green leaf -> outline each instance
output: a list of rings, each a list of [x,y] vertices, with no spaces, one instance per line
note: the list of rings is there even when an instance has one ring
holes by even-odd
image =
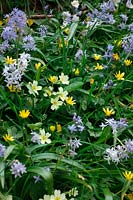
[[[32,130],[36,130],[40,128],[41,128],[42,124],[41,122],[38,122],[34,124],[27,124],[28,127]]]
[[[69,92],[74,91],[82,87],[84,83],[82,82],[75,82],[73,83],[72,83],[64,88],[66,89],[64,90],[67,90]]]
[[[50,172],[47,170],[41,167],[35,166],[28,168],[28,170],[26,171],[30,172],[35,173],[43,177],[46,183],[46,189],[48,192],[48,194],[52,194],[53,192],[53,177],[51,173],[52,172]]]
[[[76,31],[78,24],[79,23],[74,23],[76,22],[72,23],[71,28],[70,26],[70,31],[68,37],[68,41],[73,37]]]
[[[105,198],[105,200],[113,200],[113,196],[110,190],[108,189],[110,188],[104,188],[103,190]]]
[[[39,154],[33,155],[32,158],[33,161],[37,161],[43,159],[55,160],[59,160],[72,166],[74,166],[80,169],[85,170],[84,167],[77,162],[72,160],[68,159],[65,158],[60,155],[52,153],[41,153]]]
[[[4,190],[5,177],[4,175],[5,169],[4,171],[5,167],[5,163],[1,161],[0,164],[0,178],[1,186]]]
[[[6,150],[4,154],[4,160],[8,159],[7,158],[11,153],[15,147],[15,145],[10,145]]]

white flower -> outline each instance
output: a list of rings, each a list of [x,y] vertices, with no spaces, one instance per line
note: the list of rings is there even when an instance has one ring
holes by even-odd
[[[43,144],[47,143],[50,144],[51,143],[51,139],[48,138],[52,135],[48,133],[47,132],[46,134],[44,129],[40,129],[40,136],[39,134],[40,143]]]
[[[41,200],[51,200],[51,196],[49,195],[45,195],[44,194],[43,199],[38,199]]]
[[[52,103],[51,109],[53,110],[57,110],[59,107],[60,106],[64,103],[61,101],[59,101],[59,97],[55,97],[57,98],[51,98],[51,105]]]
[[[60,190],[55,190],[54,193],[54,195],[51,195],[51,200],[67,200],[65,194],[63,192],[62,195]]]
[[[131,0],[127,0],[126,5],[126,7],[132,9],[133,8],[133,4],[132,4]]]
[[[41,90],[42,88],[42,86],[38,86],[38,81],[35,81],[34,79],[33,83],[29,82],[29,84],[27,86],[28,90],[29,88],[29,93],[35,95],[33,96],[38,95],[38,90]]]
[[[68,94],[68,92],[67,91],[63,91],[63,88],[61,87],[58,88],[59,91],[55,93],[56,96],[57,94],[59,98],[63,101],[65,100]]]
[[[65,73],[60,73],[62,74],[58,77],[61,79],[59,79],[62,84],[64,84],[68,85],[69,83],[69,79],[68,81],[69,77],[66,75],[63,74]]]
[[[76,0],[75,0],[71,2],[72,6],[76,8],[80,7],[79,6],[79,2]]]
[[[52,86],[48,86],[50,87],[45,88],[45,93],[43,94],[45,97],[50,96],[52,95],[53,91],[54,88]]]

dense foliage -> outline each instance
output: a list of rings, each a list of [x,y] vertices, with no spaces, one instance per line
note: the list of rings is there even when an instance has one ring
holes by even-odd
[[[121,1],[111,0],[104,2],[79,1],[75,0],[69,3],[62,4],[56,2],[59,7],[54,9],[49,6],[45,5],[44,13],[40,15],[32,13],[30,16],[19,8],[15,8],[0,21],[0,71],[1,75],[0,80],[0,192],[0,199],[5,200],[80,200],[122,200],[126,199],[133,200],[133,152],[132,113],[133,104],[132,99],[132,90],[133,74],[131,69],[133,60],[133,22],[132,20],[133,8],[131,1]]]

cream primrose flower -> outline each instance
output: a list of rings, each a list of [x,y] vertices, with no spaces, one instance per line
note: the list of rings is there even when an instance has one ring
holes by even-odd
[[[45,195],[44,194],[43,199],[42,198],[38,200],[52,200],[51,199],[51,195]]]
[[[58,92],[56,92],[56,94],[63,102],[65,100],[68,94],[68,92],[67,91],[63,91],[63,89],[64,88],[60,87],[58,88]]]
[[[66,193],[61,193],[61,191],[59,190],[55,190],[54,193],[54,195],[51,195],[51,200],[67,200],[65,194]]]
[[[68,81],[69,77],[66,75],[63,74],[65,73],[61,73],[61,75],[59,77],[59,81],[63,84],[64,84],[68,85],[69,83],[69,79]]]
[[[42,88],[42,86],[38,86],[38,81],[36,81],[34,80],[32,84],[30,81],[28,85],[27,83],[27,87],[29,91],[29,93],[35,95],[33,96],[38,95],[38,90],[41,90]]]
[[[51,139],[48,138],[52,135],[49,133],[45,133],[45,130],[44,129],[40,129],[40,136],[39,134],[40,143],[43,144],[47,143],[50,144],[51,143]]]
[[[50,96],[52,95],[53,91],[54,88],[51,86],[48,87],[44,89],[45,93],[43,94],[45,97]]]
[[[51,98],[51,105],[52,103],[51,109],[53,110],[57,110],[59,107],[60,106],[64,103],[61,101],[59,101],[59,97],[55,97],[57,98]]]
[[[79,2],[76,0],[75,0],[71,2],[71,5],[76,8],[80,7],[79,6]]]

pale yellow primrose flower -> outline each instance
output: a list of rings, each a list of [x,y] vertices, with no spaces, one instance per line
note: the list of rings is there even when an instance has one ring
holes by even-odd
[[[51,109],[53,110],[57,110],[59,107],[60,106],[64,103],[61,101],[59,101],[59,97],[55,97],[57,98],[51,98],[51,105],[52,103]]]
[[[79,2],[76,0],[75,0],[71,2],[71,5],[76,8],[80,7],[79,6]]]
[[[38,81],[36,81],[34,80],[32,84],[30,81],[28,85],[27,83],[27,87],[29,91],[29,93],[35,95],[33,96],[38,95],[38,91],[42,89],[42,86],[38,86]]]
[[[46,92],[43,94],[45,97],[50,96],[53,94],[53,89],[55,89],[51,86],[47,87],[46,87],[44,91]]]
[[[54,195],[51,195],[51,200],[67,200],[65,194],[66,193],[61,193],[61,191],[59,190],[55,190],[54,193]]]
[[[69,83],[69,79],[68,81],[69,77],[66,75],[63,74],[65,73],[61,73],[61,76],[60,74],[59,79],[62,84],[64,84],[68,85]]]
[[[59,98],[63,101],[65,100],[68,94],[68,92],[67,91],[63,91],[63,89],[64,88],[60,87],[58,88],[58,92],[55,93],[56,96],[57,94]]]
[[[44,143],[50,144],[51,143],[51,139],[48,138],[52,135],[49,133],[45,133],[45,130],[44,129],[40,129],[40,133],[39,138],[41,142],[41,144],[46,144]]]

